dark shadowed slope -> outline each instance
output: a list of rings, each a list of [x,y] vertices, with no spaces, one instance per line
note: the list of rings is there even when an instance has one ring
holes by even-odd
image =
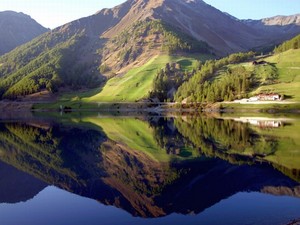
[[[24,14],[11,11],[0,12],[0,55],[4,54],[10,51],[16,47],[25,43],[29,41],[47,31],[48,30],[39,24],[29,16]]]

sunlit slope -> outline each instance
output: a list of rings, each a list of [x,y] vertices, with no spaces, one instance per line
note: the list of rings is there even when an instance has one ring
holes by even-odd
[[[273,56],[266,58],[265,61],[269,62],[275,65],[278,70],[278,82],[275,84],[262,86],[256,90],[256,92],[269,91],[278,93],[283,94],[289,97],[294,101],[300,101],[300,49],[295,50],[293,49],[282,53],[277,54]]]
[[[166,63],[171,63],[175,62],[180,64],[183,71],[187,70],[191,71],[197,60],[197,59],[202,60],[208,58],[208,56],[196,56],[190,57],[178,56],[163,55],[159,56],[155,56],[143,66],[137,68],[133,68],[124,75],[119,75],[111,79],[107,82],[103,88],[99,93],[88,98],[84,98],[83,100],[89,102],[132,102],[144,99],[144,98],[148,97],[149,93],[152,89],[154,79],[157,73],[161,68],[165,67]]]

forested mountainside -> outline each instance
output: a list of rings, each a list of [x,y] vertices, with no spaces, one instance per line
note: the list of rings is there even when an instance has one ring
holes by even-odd
[[[18,97],[39,92],[45,90],[54,93],[59,91],[98,88],[103,87],[104,94],[99,93],[100,101],[104,95],[104,100],[112,94],[117,95],[110,100],[137,101],[146,97],[150,91],[156,72],[165,66],[157,64],[155,70],[141,71],[137,74],[145,73],[139,77],[135,73],[127,74],[131,69],[147,67],[161,56],[168,56],[170,60],[174,56],[191,57],[195,60],[221,57],[236,52],[262,48],[266,46],[277,44],[293,35],[298,28],[297,23],[293,24],[293,28],[285,29],[292,24],[279,26],[271,35],[268,29],[257,28],[235,18],[212,7],[201,0],[190,1],[186,0],[129,0],[124,3],[111,9],[104,9],[91,16],[71,22],[44,34],[0,58],[0,97],[14,99]],[[133,86],[129,85],[134,97],[129,97],[120,93],[106,93],[106,84],[113,85],[116,80],[119,84],[133,79],[137,79]],[[138,92],[146,81],[148,82],[142,93]]]

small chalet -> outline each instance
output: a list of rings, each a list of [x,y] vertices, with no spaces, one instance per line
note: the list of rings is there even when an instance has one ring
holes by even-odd
[[[256,96],[257,100],[260,101],[273,101],[280,100],[281,98],[279,94],[260,94]]]

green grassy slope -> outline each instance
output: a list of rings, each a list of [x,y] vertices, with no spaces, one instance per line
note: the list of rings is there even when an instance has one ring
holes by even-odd
[[[265,57],[258,57],[254,58],[253,55],[241,58],[239,54],[234,54],[222,59],[215,61],[207,61],[188,81],[183,83],[179,88],[175,96],[176,101],[180,102],[184,100],[192,102],[213,103],[218,102],[229,101],[251,97],[261,93],[277,93],[284,96],[286,100],[294,102],[300,102],[300,49],[292,49],[282,53],[278,53],[274,55]],[[268,63],[261,63],[253,64],[254,60],[258,62],[265,61]]]
[[[103,88],[97,88],[87,91],[65,93],[61,94],[56,102],[49,104],[36,104],[34,109],[57,109],[62,105],[72,107],[72,109],[86,109],[95,108],[95,103],[102,102],[106,102],[110,103],[117,102],[133,102],[141,100],[148,97],[149,93],[152,89],[154,80],[158,70],[165,67],[166,63],[170,63],[175,62],[181,65],[182,71],[190,71],[196,67],[198,59],[199,60],[203,61],[213,57],[211,55],[191,54],[187,56],[182,56],[160,55],[153,58],[144,65],[140,67],[132,69],[122,76],[120,75],[110,79],[104,86]]]
[[[249,97],[254,96],[260,93],[278,93],[286,96],[286,100],[293,101],[300,101],[300,49],[294,50],[288,50],[288,51],[270,56],[263,59],[265,61],[269,63],[269,65],[259,65],[255,66],[250,62],[237,64],[233,64],[227,65],[225,69],[223,68],[216,73],[215,79],[222,81],[224,79],[227,68],[233,69],[239,67],[244,67],[247,71],[253,75],[259,84],[259,86],[251,90],[248,94]],[[271,76],[271,73],[275,73],[276,75]]]
[[[152,89],[154,79],[158,70],[164,67],[166,63],[175,62],[180,64],[183,71],[190,71],[195,66],[197,59],[206,59],[210,56],[200,55],[191,56],[189,57],[179,56],[161,55],[153,58],[144,65],[138,68],[132,69],[122,76],[120,75],[113,78],[108,81],[101,91],[101,92],[88,98],[82,99],[87,102],[132,102],[140,100],[146,98]]]
[[[262,85],[255,89],[248,95],[251,96],[255,95],[259,93],[270,93],[270,92],[282,94],[286,96],[288,100],[295,101],[300,101],[300,49],[293,49],[285,52],[273,55],[264,59],[266,62],[270,63],[271,65],[255,66],[252,65],[252,63],[244,63],[236,65],[230,65],[230,67],[243,66],[249,71],[255,74],[255,75],[260,81]],[[271,66],[272,64],[276,68],[278,75],[276,79],[273,84],[268,84],[263,81],[263,77],[271,72]]]
[[[277,54],[273,56],[266,58],[265,61],[272,63],[274,63],[278,70],[279,75],[277,84],[267,85],[258,88],[255,92],[262,92],[268,90],[289,96],[292,101],[300,101],[300,49],[295,50],[289,50],[285,52]]]

